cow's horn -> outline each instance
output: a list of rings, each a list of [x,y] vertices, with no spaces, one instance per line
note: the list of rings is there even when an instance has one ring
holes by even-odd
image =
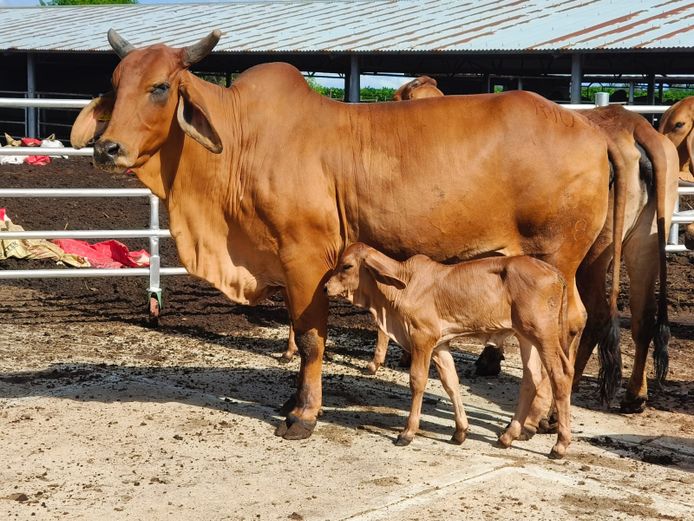
[[[120,58],[124,58],[128,54],[136,48],[117,33],[116,29],[110,28],[107,34],[107,37],[110,44],[114,50],[119,56]]]
[[[222,34],[220,30],[214,30],[208,35],[196,43],[184,48],[184,65],[189,66],[200,61],[209,54],[218,42]]]

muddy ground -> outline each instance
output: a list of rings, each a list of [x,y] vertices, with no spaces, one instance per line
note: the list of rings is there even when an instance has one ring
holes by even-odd
[[[363,374],[375,336],[369,317],[343,303],[334,303],[324,371],[324,413],[311,439],[291,443],[271,435],[280,418],[276,409],[293,391],[298,362],[277,363],[287,337],[286,312],[281,300],[270,300],[254,308],[232,305],[205,283],[185,276],[164,278],[165,309],[158,329],[148,328],[145,307],[145,279],[0,280],[0,519],[390,520],[449,519],[694,519],[694,305],[691,255],[669,256],[673,331],[670,379],[662,389],[652,387],[649,408],[638,416],[600,409],[595,398],[597,366],[592,360],[581,390],[573,396],[573,441],[566,461],[547,459],[554,437],[541,434],[506,451],[495,446],[496,435],[512,416],[521,372],[517,350],[512,347],[497,379],[471,376],[479,344],[457,342],[455,354],[471,431],[462,447],[448,443],[453,430],[452,407],[437,378],[430,379],[420,434],[409,447],[395,447],[392,442],[405,420],[410,400],[406,373],[398,367],[399,349],[391,346],[386,366],[376,377]],[[14,221],[28,229],[133,228],[148,225],[147,200],[6,200],[0,201]],[[105,175],[92,169],[87,160],[73,159],[41,167],[0,166],[1,187],[139,187],[133,177]],[[625,374],[629,374],[633,356],[628,307],[622,297]],[[52,267],[49,262],[7,261],[0,269]],[[170,241],[161,241],[165,266],[178,264]],[[137,249],[147,244],[130,240],[127,245]]]

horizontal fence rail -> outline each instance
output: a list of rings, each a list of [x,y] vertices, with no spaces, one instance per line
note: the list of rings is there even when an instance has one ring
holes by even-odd
[[[141,230],[79,230],[0,232],[0,239],[110,238],[150,238],[150,268],[95,269],[50,269],[28,270],[0,270],[0,279],[20,279],[132,276],[150,276],[148,294],[155,295],[161,307],[160,275],[183,275],[188,273],[181,267],[160,267],[158,239],[171,237],[170,231],[159,229],[158,198],[147,189],[0,189],[0,197],[69,197],[73,198],[114,197],[150,197],[150,228]],[[0,97],[0,108],[82,109],[92,100],[78,99],[33,99]],[[0,147],[0,155],[13,156],[93,156],[93,148],[87,147],[81,149],[40,147]],[[679,212],[679,199],[671,222],[672,224],[667,252],[687,251],[684,245],[677,244],[679,223],[694,223],[694,210]],[[644,105],[622,105],[625,109],[642,114],[657,114],[665,112],[670,106]],[[607,104],[608,98],[604,93],[598,93],[595,104],[561,104],[565,108],[575,110],[589,109]],[[678,195],[694,195],[694,187],[679,187]]]

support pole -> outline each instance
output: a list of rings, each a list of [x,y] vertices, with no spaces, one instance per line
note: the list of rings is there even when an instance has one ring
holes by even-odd
[[[150,312],[150,323],[156,325],[160,311],[163,307],[161,286],[160,279],[160,269],[159,238],[152,236],[149,238],[150,248],[149,287],[147,290]],[[150,195],[150,230],[159,230],[159,201],[158,197],[154,195]],[[153,306],[152,298],[157,304]]]
[[[35,98],[36,93],[35,72],[35,64],[34,55],[28,52],[26,65],[27,79],[26,85],[28,98]],[[34,107],[27,107],[25,110],[25,135],[28,137],[37,138],[37,109]]]
[[[523,78],[519,76],[517,79],[517,90],[523,90]]]
[[[345,100],[352,103],[358,103],[360,100],[360,75],[359,58],[355,53],[350,56],[350,68],[346,77],[345,86],[346,93]]]
[[[486,72],[483,76],[483,80],[484,88],[483,92],[486,93],[490,93],[491,91],[491,75],[487,73]]]
[[[571,71],[571,86],[570,91],[572,104],[577,104],[581,103],[581,92],[582,70],[582,56],[579,54],[572,54]]]
[[[629,106],[634,104],[634,81],[630,81],[629,84],[628,102]]]

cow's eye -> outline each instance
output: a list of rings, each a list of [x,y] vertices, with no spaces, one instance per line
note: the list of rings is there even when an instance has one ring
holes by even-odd
[[[681,121],[678,122],[673,126],[677,129],[684,127],[685,123]]]
[[[153,85],[150,92],[154,96],[158,97],[163,96],[167,94],[170,87],[169,83],[163,82],[165,83],[161,83]]]
[[[347,271],[353,268],[353,265],[348,263],[343,265],[343,271]]]

